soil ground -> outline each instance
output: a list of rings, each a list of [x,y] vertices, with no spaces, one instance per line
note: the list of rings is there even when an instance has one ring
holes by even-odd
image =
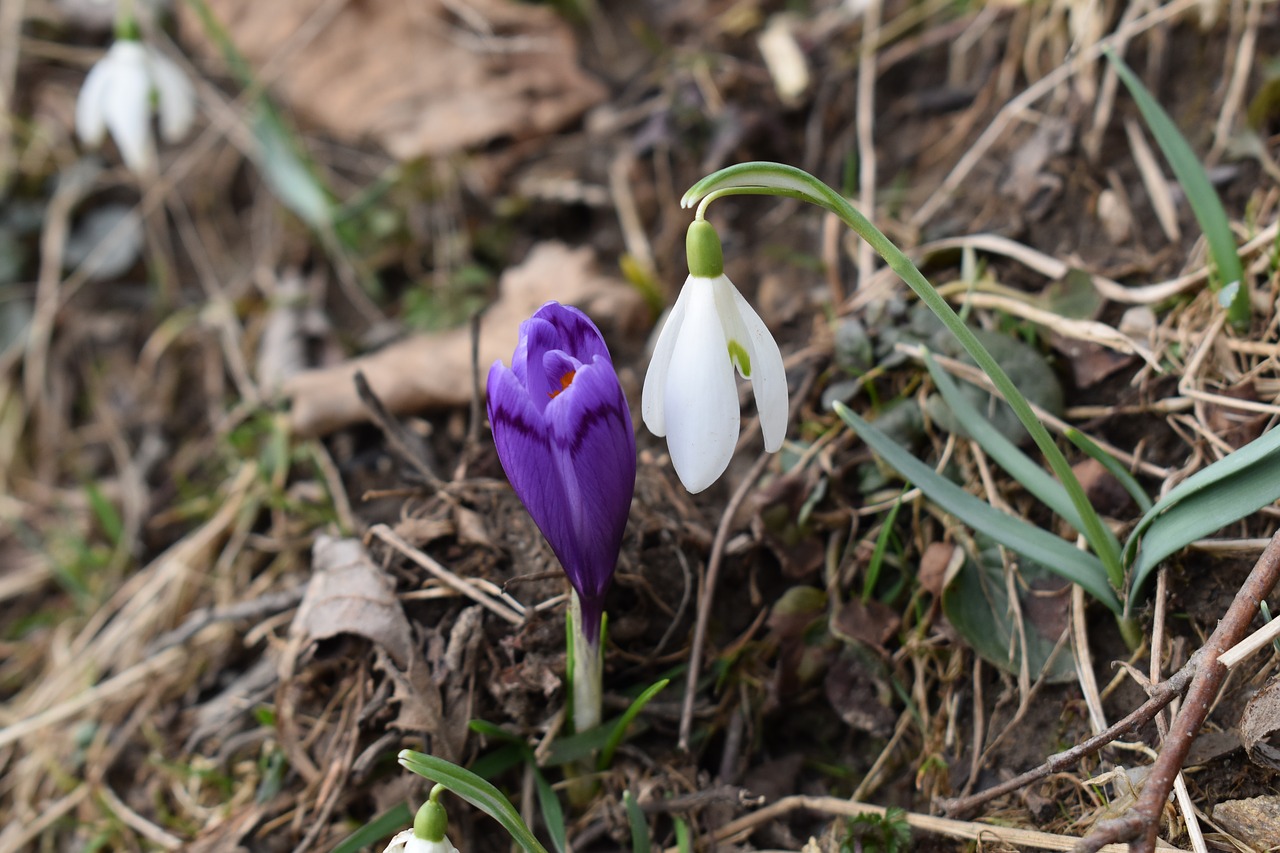
[[[383,65],[388,90],[430,56],[313,57],[306,42],[275,66],[251,48],[274,33],[357,25],[381,34],[392,3],[210,4],[276,104],[282,127],[340,213],[317,226],[280,189],[280,162],[264,159],[256,89],[225,61],[216,31],[185,7],[146,30],[192,56],[201,116],[187,140],[161,148],[160,177],[133,177],[112,150],[85,154],[72,137],[75,95],[110,34],[76,3],[16,2],[0,15],[0,57],[9,51],[0,229],[0,850],[380,850],[430,788],[394,762],[409,747],[486,771],[548,843],[533,767],[557,786],[573,850],[625,850],[632,838],[623,791],[640,803],[653,843],[671,849],[684,826],[699,850],[883,850],[849,835],[844,818],[816,807],[748,820],[786,796],[834,797],[936,816],[946,798],[984,790],[1090,735],[1089,691],[1112,722],[1146,696],[1122,661],[1147,674],[1156,612],[1167,624],[1157,660],[1164,675],[1186,662],[1222,617],[1276,523],[1270,506],[1166,561],[1167,592],[1151,591],[1136,616],[1146,642],[1131,650],[1105,607],[1088,603],[1084,623],[1098,689],[977,652],[942,595],[938,556],[981,551],[970,530],[916,495],[891,512],[904,486],[829,409],[832,398],[899,430],[914,452],[996,505],[1074,539],[1014,481],[938,422],[925,367],[893,345],[926,339],[912,293],[822,211],[785,198],[727,197],[711,206],[731,277],[774,331],[786,359],[793,410],[785,450],[763,458],[753,401],[743,385],[743,434],[733,464],[713,488],[690,496],[638,415],[650,333],[685,277],[683,191],[711,170],[746,160],[800,165],[850,196],[958,307],[978,293],[1006,300],[969,305],[969,324],[1022,345],[1062,385],[1061,418],[1112,449],[1153,496],[1272,427],[1280,391],[1277,355],[1275,68],[1280,26],[1275,3],[774,3],[425,4],[452,42],[516,65],[523,39],[558,39],[561,66],[522,71],[519,119],[451,147],[421,127],[415,157],[374,127],[345,128],[323,99],[358,107],[381,90],[347,92]],[[638,430],[636,494],[607,608],[606,718],[662,677],[672,681],[643,711],[596,788],[572,807],[553,745],[563,736],[565,581],[552,552],[507,484],[472,385],[469,321],[542,246],[554,242],[586,254],[527,276],[545,299],[578,285],[605,332]],[[1216,185],[1247,263],[1255,313],[1248,330],[1223,325],[1199,225],[1132,101],[1096,56],[1108,38],[1173,118]],[[975,823],[1075,837],[1123,809],[1161,740],[1152,724],[1078,767],[984,806]],[[1239,716],[1276,670],[1269,650],[1232,673],[1185,773],[1211,849],[1268,849],[1214,811],[1229,801],[1280,795],[1274,771],[1242,750]],[[437,356],[367,368],[391,415],[308,422],[304,413],[352,393],[350,360],[406,343]],[[492,820],[450,797],[450,837],[463,852],[512,849]],[[1017,579],[1029,629],[1059,640],[1069,597]],[[908,850],[1021,849],[1015,842],[961,840],[917,826]],[[1140,513],[1103,482],[1090,495],[1123,538]],[[115,270],[94,272],[68,245],[105,237],[124,257]],[[1092,320],[1141,344],[1150,360],[1118,353],[1067,320]],[[687,751],[678,747],[690,655],[702,661]],[[344,569],[334,541],[358,542],[355,580],[318,581]],[[1161,837],[1191,850],[1183,815],[1170,807]],[[1062,323],[1015,317],[1016,305],[1048,308]],[[709,601],[706,644],[693,648],[701,602]],[[492,87],[469,96],[478,109],[507,95]],[[766,62],[766,32],[793,48]],[[404,395],[435,375],[435,400]],[[779,64],[808,77],[789,95]],[[723,839],[716,830],[745,816],[747,829]],[[461,64],[453,88],[482,84]],[[1101,291],[1072,270],[1121,283]],[[364,826],[366,847],[341,845]]]

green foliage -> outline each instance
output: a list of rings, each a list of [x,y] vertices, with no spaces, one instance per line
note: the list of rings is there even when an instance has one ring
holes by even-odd
[[[1063,607],[1037,607],[1037,598],[1043,605],[1046,592],[1057,592],[1058,596],[1047,600],[1066,606],[1066,594],[1047,567],[1028,559],[1020,561],[1018,567],[1019,582],[1012,585],[1020,606],[1016,610],[1010,603],[1010,585],[1006,579],[1004,561],[996,544],[980,534],[975,555],[968,555],[956,576],[943,590],[942,605],[949,622],[960,633],[979,656],[996,666],[1015,673],[1020,671],[1025,656],[1028,671],[1033,678],[1043,672],[1048,683],[1065,683],[1075,679],[1074,659],[1067,649],[1059,650],[1055,656],[1063,625]]]
[[[1121,584],[1123,571],[1115,551],[1107,547],[1108,532],[1097,513],[1093,511],[1068,462],[1019,390],[996,359],[906,255],[842,196],[804,171],[784,164],[752,162],[728,167],[711,175],[694,185],[682,199],[682,205],[703,208],[717,198],[729,195],[775,195],[808,201],[832,212],[872,246],[954,336],[964,350],[990,379],[1043,454],[1051,470],[1064,485],[1083,527],[1082,532],[1101,562],[1103,584],[1109,579],[1117,588]],[[1097,583],[1096,570],[1091,567],[1084,571],[1096,589]],[[1109,590],[1108,597],[1114,599],[1114,592]]]
[[[407,769],[444,787],[499,822],[515,842],[528,853],[547,853],[546,849],[539,843],[508,799],[493,785],[470,771],[440,758],[406,749],[399,752],[398,761]]]
[[[267,184],[279,200],[309,226],[319,231],[332,227],[333,211],[331,195],[320,179],[296,136],[288,127],[255,79],[251,68],[234,44],[227,32],[204,0],[189,0],[207,35],[223,54],[224,59],[241,86],[253,94],[250,124],[256,144],[254,158]]]
[[[859,815],[849,819],[846,826],[846,835],[840,846],[840,853],[903,853],[911,849],[911,830],[906,818],[906,811],[897,807],[888,807],[883,815],[870,813]]]
[[[1185,193],[1194,215],[1205,236],[1219,276],[1216,285],[1222,305],[1227,308],[1229,321],[1239,329],[1247,329],[1250,321],[1249,287],[1226,212],[1201,163],[1168,114],[1123,60],[1108,49],[1106,56],[1137,104],[1144,119]]]
[[[403,803],[384,812],[362,826],[332,849],[331,853],[360,853],[370,846],[390,836],[402,828],[412,820],[413,812]]]
[[[493,280],[492,272],[477,264],[468,264],[459,268],[450,278],[445,286],[438,288],[423,285],[410,288],[404,295],[401,315],[404,322],[411,327],[425,331],[434,331],[461,325],[489,303]]]
[[[648,828],[645,816],[629,790],[623,792],[623,800],[630,827],[633,853],[650,853],[651,845]]]
[[[663,679],[643,691],[638,698],[633,701],[626,710],[610,728],[609,735],[601,751],[597,766],[600,771],[607,770],[612,764],[612,760],[617,748],[621,743],[627,732],[629,727],[643,708],[669,684],[670,679]]]
[[[926,365],[961,430],[979,444],[993,460],[1083,535],[1093,553],[1086,553],[1060,537],[991,507],[922,463],[884,432],[836,400],[834,410],[873,450],[937,505],[984,535],[1080,586],[1121,616],[1135,603],[1149,574],[1161,560],[1185,546],[1280,499],[1280,430],[1274,430],[1186,480],[1153,506],[1134,478],[1085,436],[1074,432],[1068,437],[1117,476],[1144,512],[1123,547],[1092,506],[1063,454],[984,340],[972,332],[911,261],[840,195],[805,172],[779,163],[744,163],[716,172],[689,189],[681,204],[702,208],[723,195],[775,195],[808,201],[833,212],[879,252],[987,376],[1041,450],[1055,480],[982,415],[951,378],[925,354]],[[1145,91],[1134,93],[1185,187],[1213,249],[1220,275],[1244,291],[1244,279],[1221,205],[1192,156],[1184,140],[1170,142],[1177,130]],[[1132,89],[1136,78],[1117,61],[1121,76]],[[972,631],[996,630],[996,624],[983,625],[979,616]],[[1235,293],[1229,317],[1240,322]],[[1132,624],[1125,618],[1120,624],[1131,640]],[[1124,608],[1119,593],[1127,592]]]
[[[1076,548],[1066,541],[1023,520],[999,511],[940,475],[838,401],[835,405],[836,412],[871,448],[943,509],[1018,553],[1051,567],[1061,576],[1080,585],[1119,615],[1121,609],[1119,600],[1107,581],[1107,574],[1098,558]]]

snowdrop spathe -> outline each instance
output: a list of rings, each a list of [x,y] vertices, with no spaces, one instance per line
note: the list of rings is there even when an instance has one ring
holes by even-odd
[[[152,95],[158,112],[160,135],[169,144],[180,140],[191,128],[195,115],[195,95],[191,82],[177,65],[155,49],[137,40],[124,38],[116,40],[106,54],[89,72],[77,100],[75,121],[77,134],[84,145],[95,148],[101,145],[106,132],[110,132],[126,165],[137,174],[153,173],[156,165],[156,151],[151,129]]]
[[[693,494],[708,488],[725,471],[732,457],[740,429],[740,412],[734,371],[751,381],[767,452],[778,451],[785,436],[788,414],[788,391],[781,352],[763,321],[724,274],[721,244],[713,226],[699,218],[688,229],[686,244],[690,273],[658,339],[643,388],[642,413],[647,428],[657,436],[666,436],[673,467],[685,487]]]

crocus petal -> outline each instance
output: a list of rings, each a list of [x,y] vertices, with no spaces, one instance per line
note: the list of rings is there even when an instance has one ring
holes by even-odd
[[[587,637],[590,641],[598,628],[605,594],[614,570],[634,492],[636,464],[635,440],[628,406],[611,364],[597,355],[593,362],[578,369],[571,385],[548,404],[544,414],[550,430],[552,454],[564,491],[564,501],[555,511],[567,513],[572,534],[559,542],[543,529],[581,600]],[[525,501],[532,514],[534,506]]]
[[[592,362],[597,355],[612,363],[607,346],[600,332],[586,314],[574,307],[552,301],[543,305],[533,316],[553,323],[559,334],[558,348],[571,355],[584,364]]]
[[[110,51],[103,59],[93,66],[86,77],[77,99],[75,117],[77,135],[83,144],[92,148],[98,148],[102,143],[107,128],[103,111],[105,95],[111,80],[113,66],[109,59],[111,55]]]
[[[711,280],[694,278],[686,284],[688,301],[670,361],[673,368],[666,377],[664,401],[668,446],[674,469],[688,491],[694,494],[706,489],[725,471],[731,459],[740,429],[740,413],[733,370]]]
[[[519,343],[510,370],[497,361],[488,376],[488,409],[497,453],[512,486],[560,561],[582,607],[582,632],[590,642],[597,642],[604,596],[614,571],[634,488],[636,464],[634,435],[627,403],[601,335],[582,312],[550,301],[521,326]]]
[[[764,449],[769,452],[776,452],[781,446],[785,437],[788,419],[788,389],[783,361],[778,345],[763,321],[727,277],[723,276],[716,280],[717,303],[722,319],[732,320],[734,330],[731,337],[742,343],[751,360],[751,381],[764,439]]]
[[[646,375],[642,392],[642,418],[649,431],[659,438],[667,434],[665,411],[665,390],[676,342],[683,323],[688,300],[688,293],[693,289],[690,285],[694,279],[691,275],[686,281],[659,335]]]
[[[553,393],[560,390],[558,375],[553,383],[545,376],[529,375],[528,364],[543,366],[545,353],[551,350],[559,350],[571,354],[581,363],[589,363],[597,355],[612,363],[605,343],[599,332],[586,315],[578,309],[552,301],[545,304],[528,320],[521,324],[517,347],[513,355],[511,368],[521,383],[525,384],[541,412]]]
[[[574,527],[560,471],[549,464],[553,457],[551,432],[545,419],[516,375],[499,361],[490,368],[487,385],[488,413],[498,457],[513,489],[562,562],[561,548],[573,539]]]
[[[516,354],[522,358],[513,359],[513,371],[525,387],[533,405],[541,414],[560,387],[558,380],[553,384],[547,375],[544,362],[547,353],[560,347],[559,332],[553,323],[536,315],[520,325],[520,347]]]
[[[151,82],[157,95],[157,107],[161,137],[167,142],[177,142],[189,132],[195,117],[195,93],[190,81],[178,65],[155,49],[148,52]]]
[[[150,129],[150,79],[148,74],[145,51],[140,43],[129,41],[117,41],[110,50],[108,61],[113,61],[113,72],[103,97],[103,110],[106,123],[126,165],[137,174],[152,171],[155,161],[154,145]]]

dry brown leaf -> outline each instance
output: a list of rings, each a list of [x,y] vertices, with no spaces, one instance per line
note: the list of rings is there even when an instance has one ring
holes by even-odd
[[[1206,424],[1213,433],[1235,448],[1239,448],[1259,437],[1269,420],[1268,415],[1210,402],[1205,405],[1205,416]],[[1258,403],[1260,396],[1253,381],[1249,380],[1240,384],[1218,390],[1218,394],[1222,397]]]
[[[371,560],[360,540],[319,535],[313,550],[313,574],[290,628],[291,642],[300,650],[311,643],[346,633],[365,637],[386,651],[399,667],[406,668],[417,655],[409,623],[395,594],[393,580]]]
[[[944,589],[958,571],[964,557],[963,549],[951,543],[941,542],[930,542],[920,559],[917,575],[920,586],[936,598],[941,596]]]
[[[830,626],[831,632],[842,640],[860,642],[887,656],[886,645],[898,631],[901,625],[901,618],[895,610],[874,599],[863,602],[860,597],[854,596],[838,606],[831,619]]]
[[[1280,769],[1280,693],[1280,680],[1271,682],[1250,699],[1242,715],[1240,723],[1241,738],[1251,760],[1256,764],[1273,769]]]
[[[304,435],[322,435],[368,417],[354,386],[354,373],[363,372],[371,388],[392,414],[405,414],[425,409],[465,405],[472,397],[471,333],[468,327],[411,337],[379,351],[336,366],[303,372],[284,383],[284,395],[292,401],[291,416],[293,430]],[[560,242],[536,244],[523,264],[502,274],[498,298],[482,316],[479,345],[480,380],[482,387],[490,364],[499,359],[509,363],[517,341],[519,325],[549,299],[583,308],[599,324],[630,332],[648,326],[648,316],[641,295],[620,280],[601,275],[596,269],[593,251],[587,248],[572,249]]]
[[[432,752],[447,760],[453,760],[457,755],[457,739],[445,724],[444,710],[439,687],[432,681],[430,669],[421,655],[415,655],[407,668],[401,670],[387,653],[378,652],[376,659],[377,666],[390,678],[393,689],[392,701],[399,705],[396,717],[389,726],[403,731],[426,732],[433,735]],[[465,740],[465,726],[461,736]]]
[[[1132,498],[1116,477],[1110,473],[1102,463],[1092,458],[1086,458],[1072,466],[1072,470],[1085,492],[1090,504],[1104,516],[1120,517],[1120,513],[1132,504]]]
[[[1280,842],[1280,797],[1273,795],[1266,795],[1248,799],[1224,801],[1213,808],[1213,819],[1235,838],[1259,850],[1274,850]]]
[[[868,654],[847,646],[829,668],[824,684],[826,696],[831,706],[848,725],[856,730],[866,732],[876,737],[887,737],[892,732],[896,714],[889,708],[891,691],[877,663]]]
[[[577,66],[574,33],[549,5],[516,3],[505,0],[469,0],[464,5],[437,0],[370,0],[344,4],[326,20],[316,15],[332,5],[324,0],[208,0],[208,4],[251,64],[259,70],[283,53],[285,61],[276,61],[267,80],[274,94],[306,121],[349,143],[372,138],[399,159],[444,155],[504,137],[525,139],[557,130],[603,99],[606,90]],[[183,18],[183,31],[198,39],[203,30],[189,4],[177,4]],[[207,40],[197,47],[209,57],[219,53]],[[321,31],[308,42],[304,35],[318,23]]]

